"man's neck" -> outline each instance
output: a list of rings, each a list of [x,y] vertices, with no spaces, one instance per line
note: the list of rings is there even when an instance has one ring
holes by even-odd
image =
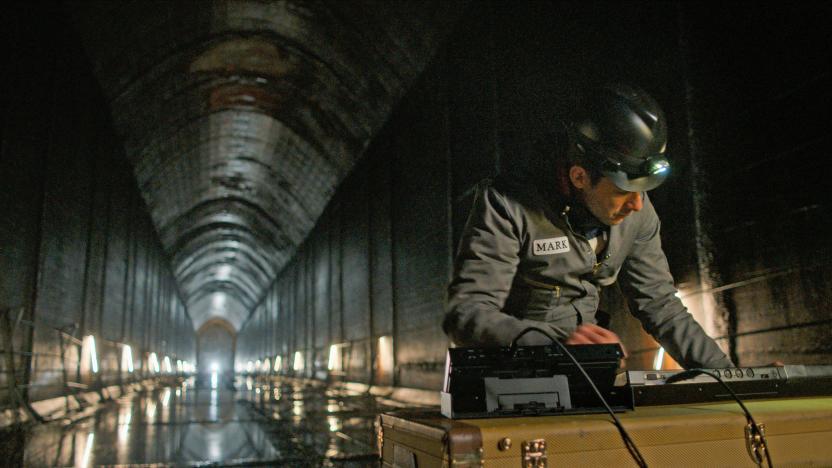
[[[570,203],[570,222],[574,230],[588,239],[594,238],[609,232],[609,226],[605,225],[592,214],[586,206],[583,201],[577,198],[573,197]]]

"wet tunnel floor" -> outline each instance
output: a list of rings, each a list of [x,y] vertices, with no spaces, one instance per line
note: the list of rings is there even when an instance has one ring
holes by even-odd
[[[2,465],[11,466],[231,466],[296,466],[355,467],[378,466],[374,423],[377,413],[401,407],[396,402],[373,396],[364,389],[328,385],[319,381],[278,380],[258,383],[239,379],[235,388],[203,388],[186,383],[139,394],[135,393],[103,404],[92,416],[69,425],[51,423],[0,434],[4,440]]]

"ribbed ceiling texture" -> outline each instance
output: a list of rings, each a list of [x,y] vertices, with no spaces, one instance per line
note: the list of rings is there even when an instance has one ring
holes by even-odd
[[[114,122],[173,269],[196,329],[211,318],[223,318],[238,329],[311,229],[341,180],[346,176],[401,97],[425,67],[460,10],[460,3],[441,1],[334,0],[330,1],[179,1],[70,1],[66,7],[76,25],[112,112]]]

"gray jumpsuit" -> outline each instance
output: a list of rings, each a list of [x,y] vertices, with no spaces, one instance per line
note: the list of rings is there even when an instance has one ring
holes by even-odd
[[[507,346],[521,330],[531,325],[546,327],[555,337],[566,338],[580,323],[595,323],[600,289],[618,280],[633,312],[645,328],[684,368],[701,367],[716,368],[731,367],[732,363],[687,311],[677,296],[666,258],[661,247],[659,232],[660,220],[645,193],[642,210],[629,215],[621,224],[610,227],[607,248],[597,257],[587,238],[575,233],[570,225],[570,207],[565,198],[548,203],[533,189],[522,191],[503,189],[489,180],[480,184],[474,205],[462,236],[448,293],[447,308],[443,328],[456,344],[464,346]],[[529,334],[521,344],[545,344],[549,340],[539,334]]]

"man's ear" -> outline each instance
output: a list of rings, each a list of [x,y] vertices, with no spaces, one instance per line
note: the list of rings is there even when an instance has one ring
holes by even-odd
[[[588,172],[583,167],[576,165],[572,165],[569,170],[569,177],[572,184],[575,188],[579,189],[583,189],[590,185],[590,180]]]

